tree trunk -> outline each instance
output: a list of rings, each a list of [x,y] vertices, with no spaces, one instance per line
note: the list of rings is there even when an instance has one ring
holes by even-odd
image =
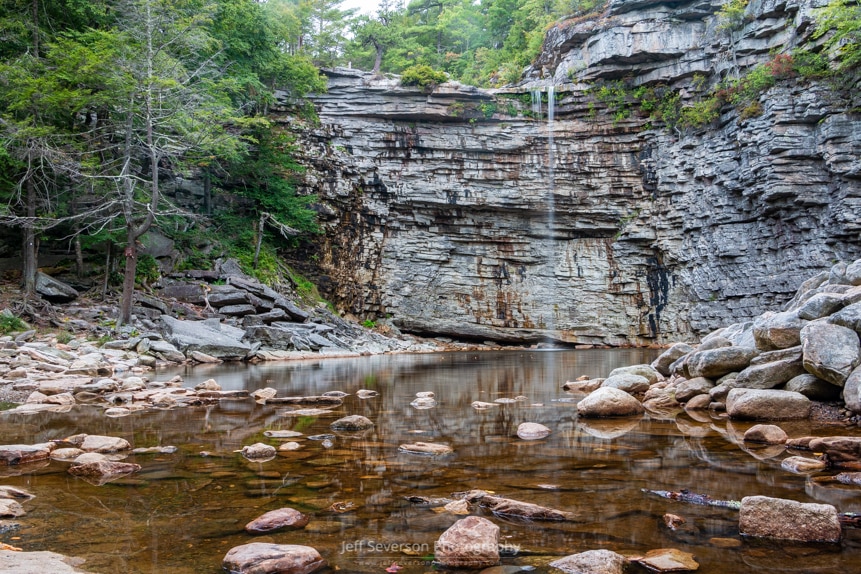
[[[128,242],[124,250],[125,266],[123,283],[119,317],[117,323],[117,327],[127,324],[131,321],[131,312],[133,301],[135,282],[137,259],[136,237],[134,235],[134,229],[129,225],[127,236]]]
[[[204,192],[203,201],[204,211],[207,216],[212,214],[211,182],[211,175],[209,167],[204,168],[203,177],[204,175]]]
[[[256,245],[254,257],[253,262],[253,267],[255,270],[258,268],[259,260],[259,255],[261,248],[263,236],[263,232],[265,221],[266,215],[261,215],[260,219],[257,225],[257,232]]]
[[[374,43],[376,51],[376,55],[374,64],[372,72],[375,76],[379,75],[380,71],[383,54],[383,48],[382,44],[378,43]]]
[[[106,300],[113,264],[113,241],[108,240],[105,267],[104,279],[102,289],[102,301]]]
[[[36,245],[35,237],[34,220],[36,213],[36,195],[35,186],[30,176],[26,181],[26,203],[27,221],[22,229],[23,234],[22,243],[22,288],[25,299],[29,299],[35,295],[35,279],[37,268]]]
[[[74,241],[74,245],[76,262],[76,275],[79,280],[83,277],[83,256],[80,235],[76,234]]]

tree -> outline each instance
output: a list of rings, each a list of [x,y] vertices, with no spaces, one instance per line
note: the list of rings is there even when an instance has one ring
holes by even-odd
[[[856,72],[861,61],[861,5],[851,0],[832,0],[827,6],[816,12],[816,30],[814,34],[816,38],[825,37],[825,47],[831,50],[837,61],[838,70],[847,73]]]

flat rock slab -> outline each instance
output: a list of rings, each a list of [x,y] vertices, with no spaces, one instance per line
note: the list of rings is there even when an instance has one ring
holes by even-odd
[[[76,568],[85,561],[77,558],[71,558],[52,552],[45,551],[31,552],[21,552],[2,550],[0,554],[0,572],[7,574],[88,574],[83,570]]]
[[[330,424],[331,429],[339,431],[360,431],[372,428],[375,424],[369,419],[361,415],[351,415],[337,420]]]
[[[23,464],[45,460],[49,458],[54,446],[53,443],[43,443],[32,445],[0,445],[0,466]]]
[[[327,565],[317,550],[311,547],[298,545],[284,545],[268,543],[250,543],[232,548],[225,556],[222,564],[223,568],[232,574],[309,574],[323,568]]]
[[[693,554],[676,549],[668,548],[670,549],[659,549],[648,551],[645,556],[631,560],[636,561],[650,570],[658,572],[674,572],[693,571],[698,569],[699,565],[694,559]]]
[[[454,452],[452,447],[444,444],[420,442],[400,445],[398,450],[405,453],[427,455],[433,456],[450,454]]]
[[[14,518],[22,516],[27,513],[26,512],[19,502],[11,499],[2,498],[0,501],[0,518]]]
[[[623,574],[628,561],[625,557],[617,553],[607,550],[592,550],[568,556],[550,563],[550,566],[558,569],[568,574]]]
[[[739,514],[739,528],[742,535],[758,537],[806,542],[823,542],[836,543],[840,541],[842,532],[836,508],[830,505],[809,503],[801,503],[796,501],[762,496],[750,496],[742,499]]]
[[[285,529],[300,529],[304,527],[308,524],[310,517],[294,509],[285,507],[268,512],[250,522],[245,526],[245,530],[252,534],[260,534]]]

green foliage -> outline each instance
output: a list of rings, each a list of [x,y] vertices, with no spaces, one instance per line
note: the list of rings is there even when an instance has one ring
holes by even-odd
[[[141,285],[147,285],[159,279],[160,275],[160,271],[156,259],[152,256],[148,254],[142,254],[138,256],[138,260],[135,277],[137,283]]]
[[[743,25],[746,19],[745,14],[749,0],[730,0],[721,6],[717,13],[718,19],[718,30],[723,31],[735,31],[740,29]]]
[[[826,77],[830,74],[830,70],[827,58],[822,53],[814,52],[804,49],[796,49],[792,54],[794,65],[794,71],[800,76],[807,79],[821,79]]]
[[[14,332],[18,332],[26,330],[28,327],[26,323],[18,317],[13,315],[7,311],[4,310],[0,315],[0,334],[5,335]]]
[[[368,329],[372,329],[376,328],[377,325],[375,321],[370,319],[366,319],[361,322],[362,326]]]
[[[56,335],[56,339],[59,344],[67,344],[73,340],[74,338],[73,334],[68,331],[62,330],[63,331],[58,331]]]
[[[447,80],[447,73],[436,70],[425,64],[417,64],[403,70],[401,74],[401,84],[405,86],[418,86],[427,89],[432,89],[437,85]]]
[[[832,0],[825,8],[815,11],[816,21],[815,38],[824,38],[824,45],[837,62],[838,71],[845,73],[857,73],[857,69],[861,61],[861,6],[856,0]]]

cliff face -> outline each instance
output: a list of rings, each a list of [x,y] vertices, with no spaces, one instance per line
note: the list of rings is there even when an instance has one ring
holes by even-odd
[[[861,122],[827,86],[792,80],[779,83],[760,97],[761,115],[746,119],[727,106],[718,121],[703,129],[650,129],[646,117],[617,118],[590,94],[587,81],[627,77],[633,85],[659,82],[685,90],[699,73],[713,83],[730,69],[744,69],[767,59],[770,49],[795,45],[812,31],[810,2],[751,2],[745,26],[731,35],[717,30],[716,5],[706,2],[622,1],[611,2],[603,16],[557,27],[548,33],[544,51],[521,88],[490,92],[448,83],[428,92],[350,70],[331,71],[328,93],[315,98],[321,125],[302,136],[310,169],[305,190],[319,194],[328,229],[317,262],[322,288],[348,311],[367,316],[390,316],[399,327],[414,331],[512,342],[555,340],[583,344],[644,344],[694,338],[717,327],[758,314],[789,299],[802,280],[838,261],[861,257]],[[530,108],[529,93],[543,90],[542,110]]]

